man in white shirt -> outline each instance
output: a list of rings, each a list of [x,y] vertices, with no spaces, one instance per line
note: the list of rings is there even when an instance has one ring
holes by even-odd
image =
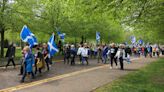
[[[79,45],[78,52],[77,50],[77,54],[79,57],[80,63],[82,63],[82,54],[81,56],[82,52],[83,47],[84,49],[83,45]]]
[[[81,50],[82,62],[83,65],[85,60],[88,66],[89,63],[88,62],[88,54],[89,50],[88,52],[87,44],[85,43],[83,48]]]

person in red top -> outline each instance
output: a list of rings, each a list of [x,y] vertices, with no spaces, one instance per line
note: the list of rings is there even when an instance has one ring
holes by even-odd
[[[141,49],[142,55],[144,55],[144,50],[145,52],[144,48],[145,49],[143,45]]]

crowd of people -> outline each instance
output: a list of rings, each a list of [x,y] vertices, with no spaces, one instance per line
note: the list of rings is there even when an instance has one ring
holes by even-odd
[[[48,72],[50,69],[50,67],[52,63],[50,55],[49,56],[48,46],[45,42],[43,45],[39,46],[40,45],[36,46],[35,45],[33,52],[32,50],[28,45],[23,48],[22,53],[22,57],[20,63],[21,61],[20,74],[18,75],[22,75],[21,83],[22,81],[23,83],[27,75],[31,75],[31,78],[35,78],[35,77],[38,73],[38,71],[40,75],[41,74],[43,69],[47,68],[46,69]],[[14,61],[15,53],[16,48],[12,42],[8,48],[6,55],[6,56],[8,59],[7,65],[6,66],[6,70],[9,65],[11,61],[12,62],[14,67],[14,69],[16,65]]]
[[[161,51],[162,53],[164,50],[157,45],[144,45],[133,45],[117,44],[113,43],[108,45],[105,44],[101,45],[89,45],[86,43],[82,44],[79,44],[77,48],[76,48],[74,44],[68,44],[64,45],[63,49],[64,55],[64,64],[66,64],[66,63],[71,65],[75,65],[75,57],[79,57],[79,60],[82,65],[84,65],[85,61],[87,65],[89,64],[88,59],[91,58],[96,58],[98,63],[100,63],[100,61],[105,64],[108,62],[111,64],[111,69],[113,68],[113,64],[114,62],[117,68],[118,66],[117,61],[121,62],[120,63],[120,67],[122,71],[123,69],[123,62],[124,60],[130,63],[130,56],[139,57],[144,56],[145,58],[149,56],[150,57],[159,57]],[[163,52],[162,54],[164,54]]]
[[[108,45],[107,44],[97,45],[90,44],[86,43],[83,44],[78,44],[80,45],[76,46],[73,44],[65,44],[61,49],[64,55],[64,64],[69,64],[72,66],[73,66],[79,63],[76,62],[80,62],[81,65],[90,65],[89,58],[97,59],[97,63],[101,63],[105,64],[109,63],[110,64],[110,68],[111,70],[114,66],[114,63],[116,68],[120,67],[121,70],[124,70],[124,61],[126,61],[129,63],[131,63],[130,56],[132,56],[139,57],[144,56],[145,58],[149,56],[151,58],[157,56],[155,57],[159,57],[161,51],[164,56],[164,49],[159,47],[158,45],[148,45],[144,46],[138,45],[132,45],[118,44],[112,43]],[[27,75],[31,75],[31,77],[32,79],[36,77],[37,75],[42,73],[43,71],[43,69],[47,71],[49,71],[52,64],[52,58],[49,54],[48,47],[46,43],[44,43],[41,45],[35,46],[33,51],[29,46],[25,46],[22,51],[22,56],[21,63],[20,74],[18,75],[22,75],[21,83],[22,82],[24,82]],[[15,68],[14,58],[15,56],[15,51],[16,49],[14,45],[12,43],[8,48],[7,52],[6,57],[8,57],[8,62],[6,66],[6,68],[7,68],[11,61],[13,64]]]

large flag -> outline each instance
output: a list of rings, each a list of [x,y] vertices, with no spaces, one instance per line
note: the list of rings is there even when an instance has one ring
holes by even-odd
[[[54,33],[53,33],[48,42],[48,48],[50,56],[52,56],[59,51],[54,39]]]
[[[136,37],[135,36],[131,36],[130,39],[131,39],[131,43],[134,44],[136,41]]]
[[[23,42],[27,42],[30,46],[31,47],[38,44],[37,42],[37,38],[35,36],[26,25],[24,25],[20,34],[20,36]]]
[[[100,32],[96,32],[96,41],[99,42],[100,40]]]

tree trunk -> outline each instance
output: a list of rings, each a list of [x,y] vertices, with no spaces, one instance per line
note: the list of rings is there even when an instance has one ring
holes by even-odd
[[[1,33],[1,57],[4,57],[4,28],[2,28]]]

